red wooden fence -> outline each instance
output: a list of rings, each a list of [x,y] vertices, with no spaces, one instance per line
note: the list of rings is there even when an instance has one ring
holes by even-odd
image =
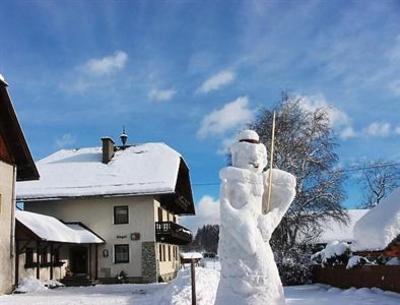
[[[347,270],[342,264],[337,266],[323,268],[320,266],[313,266],[313,281],[319,283],[323,283],[342,288],[348,288],[353,287],[358,288],[369,287],[367,288],[376,287],[385,290],[395,291],[400,293],[400,266],[369,265],[366,265]]]

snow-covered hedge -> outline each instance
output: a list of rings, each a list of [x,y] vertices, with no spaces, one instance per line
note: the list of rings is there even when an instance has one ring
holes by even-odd
[[[324,249],[312,255],[311,260],[315,263],[323,265],[321,266],[326,266],[345,265],[346,269],[350,269],[367,264],[376,265],[391,265],[400,264],[400,258],[390,258],[382,256],[376,257],[364,257],[357,255],[353,255],[351,250],[350,245],[344,242],[334,241],[326,246]]]
[[[386,262],[386,265],[396,266],[400,265],[400,258],[398,257],[394,257],[390,259]]]
[[[346,266],[346,269],[351,269],[355,267],[360,266],[371,262],[367,259],[367,258],[356,255],[350,257]]]
[[[345,242],[333,241],[327,245],[324,249],[316,253],[311,256],[311,260],[316,263],[321,264],[324,266],[330,265],[347,264],[349,259],[351,255],[350,245]]]

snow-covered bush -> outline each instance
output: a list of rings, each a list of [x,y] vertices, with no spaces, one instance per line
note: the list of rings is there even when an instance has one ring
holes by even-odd
[[[393,265],[391,266],[395,265],[398,266],[396,265],[400,265],[400,258],[398,257],[394,257],[390,259],[386,262],[386,265]]]
[[[350,245],[345,242],[333,241],[327,245],[324,249],[316,253],[311,256],[311,260],[316,263],[321,264],[324,266],[335,265],[347,265],[349,259],[351,255]]]
[[[45,287],[44,283],[37,279],[33,277],[22,278],[21,280],[18,287],[15,291],[15,293],[22,293],[33,292],[42,291],[47,289],[47,287]]]
[[[351,269],[355,267],[364,265],[365,264],[370,263],[370,261],[366,258],[361,256],[355,255],[350,257],[346,266],[346,269]]]
[[[311,282],[311,266],[310,253],[308,249],[304,247],[297,246],[289,250],[284,251],[280,251],[276,250],[274,252],[277,265],[283,285],[287,286],[290,285],[297,285],[309,283]]]
[[[34,277],[27,277],[21,279],[17,289],[13,292],[18,293],[22,293],[35,292],[47,290],[48,288],[53,289],[51,288],[63,287],[64,285],[58,281],[52,280],[41,281],[37,279]]]

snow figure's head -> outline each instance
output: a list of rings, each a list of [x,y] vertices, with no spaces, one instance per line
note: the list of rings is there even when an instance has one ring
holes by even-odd
[[[258,134],[252,130],[245,130],[238,133],[237,141],[231,146],[232,164],[234,167],[246,169],[250,170],[254,172],[261,173],[267,164],[267,154],[265,146],[261,143],[260,143]]]

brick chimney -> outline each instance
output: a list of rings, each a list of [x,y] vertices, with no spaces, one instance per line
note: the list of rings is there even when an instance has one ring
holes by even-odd
[[[114,154],[114,142],[112,138],[108,137],[103,137],[102,139],[101,137],[102,143],[102,162],[106,164],[113,158]]]

